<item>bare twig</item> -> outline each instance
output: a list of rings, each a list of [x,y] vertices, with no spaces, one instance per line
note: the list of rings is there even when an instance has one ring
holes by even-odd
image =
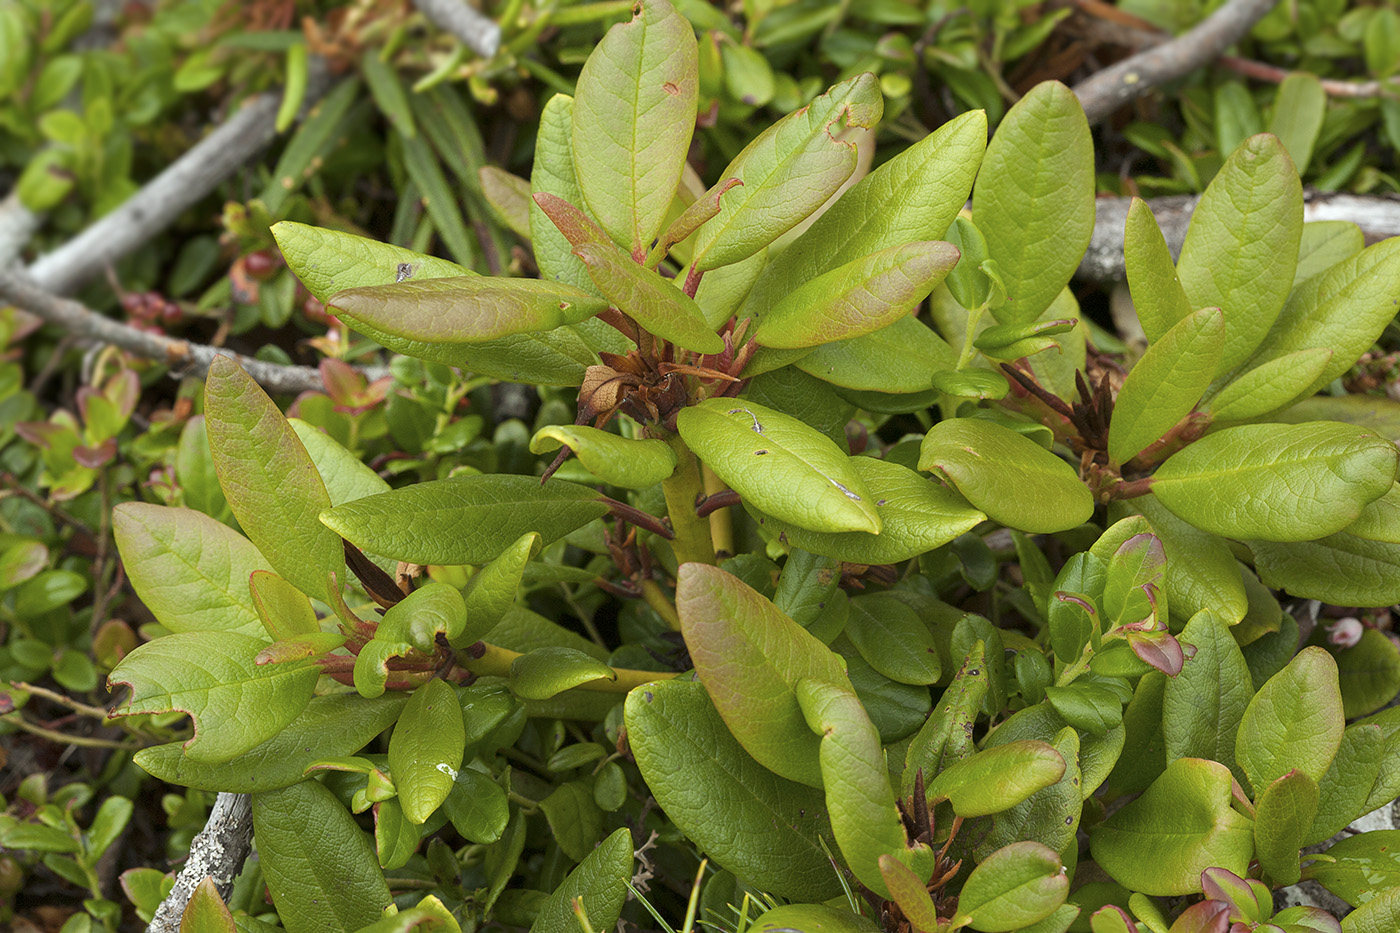
[[[122,204],[55,251],[38,258],[27,272],[46,291],[69,295],[118,260],[144,246],[152,238],[171,224],[183,211],[203,198],[270,143],[275,136],[275,122],[282,95],[278,91],[257,96]],[[304,106],[313,105],[328,87],[329,79],[324,60],[314,58]]]
[[[77,302],[54,295],[15,274],[0,271],[0,301],[11,303],[90,342],[113,345],[139,356],[162,361],[180,375],[203,376],[216,355],[232,357],[260,384],[270,392],[287,394],[323,390],[324,383],[318,370],[310,367],[281,365],[267,362],[225,350],[142,331],[105,317]],[[389,374],[381,366],[362,370],[367,379],[373,380]]]
[[[220,792],[205,827],[193,840],[188,857],[171,892],[157,909],[146,933],[178,933],[182,915],[195,889],[205,877],[212,877],[222,897],[227,898],[250,850],[252,836],[251,801],[249,795]]]
[[[1304,221],[1339,220],[1354,222],[1360,227],[1368,243],[1400,235],[1400,195],[1357,195],[1309,190],[1305,190]],[[1101,198],[1096,201],[1097,212],[1094,233],[1088,250],[1078,269],[1078,278],[1096,281],[1120,280],[1124,277],[1123,248],[1125,221],[1131,198]],[[1149,203],[1173,256],[1178,254],[1199,197],[1193,194],[1152,198]]]
[[[462,0],[414,0],[414,4],[431,22],[460,40],[477,55],[485,59],[494,57],[500,45],[500,29],[498,25]]]
[[[1139,53],[1095,74],[1076,85],[1074,89],[1091,124],[1103,120],[1123,105],[1159,86],[1206,65],[1243,37],[1275,4],[1278,0],[1230,0],[1207,19],[1177,39]]]
[[[43,217],[30,210],[20,202],[17,192],[12,192],[0,202],[0,270],[17,262],[21,252],[41,224]]]
[[[1400,84],[1394,81],[1384,82],[1377,80],[1358,82],[1321,78],[1318,83],[1329,97],[1349,99],[1365,99],[1382,97],[1400,100]],[[1278,84],[1295,72],[1266,63],[1234,56],[1223,55],[1218,58],[1218,63],[1246,77]]]

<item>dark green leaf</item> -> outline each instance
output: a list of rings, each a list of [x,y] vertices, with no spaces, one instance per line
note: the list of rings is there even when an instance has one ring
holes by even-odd
[[[252,799],[252,817],[260,864],[283,927],[290,933],[321,933],[325,931],[353,931],[379,920],[382,910],[390,904],[390,895],[369,839],[328,789],[314,781],[303,781],[280,790],[255,793]]]
[[[557,480],[542,486],[532,477],[498,474],[461,477],[419,484],[351,502],[322,513],[330,528],[368,552],[424,564],[482,564],[495,558],[525,533],[539,532],[545,546],[608,512],[594,490]]]
[[[700,684],[677,679],[640,687],[630,692],[624,709],[631,746],[642,774],[667,817],[719,863],[761,888],[792,898],[823,899],[839,892],[839,885],[819,840],[831,832],[821,791],[782,779],[753,759],[732,736]],[[714,802],[723,799],[727,804],[718,808]]]

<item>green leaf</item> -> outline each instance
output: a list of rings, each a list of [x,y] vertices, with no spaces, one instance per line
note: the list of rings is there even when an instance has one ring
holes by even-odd
[[[1114,550],[1108,560],[1103,594],[1100,601],[1105,615],[1104,626],[1136,624],[1146,620],[1166,622],[1169,602],[1162,592],[1166,556],[1160,540],[1148,530],[1139,531],[1134,529]],[[1132,518],[1111,527],[1095,546],[1096,550],[1113,536],[1118,526],[1127,523],[1131,529],[1136,523]]]
[[[974,858],[984,859],[1005,845],[1028,840],[1043,844],[1058,852],[1071,872],[1078,853],[1077,835],[1083,809],[1083,798],[1080,791],[1082,777],[1078,761],[1080,742],[1075,729],[1066,725],[1055,737],[1052,747],[1059,753],[1065,764],[1062,776],[1054,783],[1033,793],[1020,803],[991,817],[989,831],[973,849]]]
[[[1053,850],[1039,843],[1027,841],[1002,847],[979,864],[965,882],[958,900],[958,912],[969,916],[971,928],[989,933],[1020,930],[1049,916],[1064,903],[1069,891],[1069,878],[1059,857]]]
[[[780,906],[768,911],[753,921],[749,929],[754,933],[874,933],[878,929],[873,922],[849,911],[817,904],[790,904]]]
[[[132,695],[117,715],[182,711],[193,718],[196,732],[184,745],[185,754],[197,761],[215,764],[229,761],[273,737],[302,713],[310,700],[320,670],[316,665],[298,662],[258,666],[254,660],[266,641],[234,632],[203,632],[175,633],[137,647],[111,671],[109,683],[130,685]]]
[[[279,574],[308,595],[327,600],[328,574],[344,574],[343,548],[336,535],[315,520],[318,514],[332,505],[324,485],[302,443],[273,402],[233,359],[220,355],[211,364],[205,391],[206,421],[215,466],[229,503],[244,531]]]
[[[1361,252],[1365,247],[1365,238],[1360,228],[1354,223],[1347,221],[1311,221],[1304,224],[1298,265],[1294,281],[1295,286],[1343,261]]]
[[[1248,782],[1257,792],[1294,768],[1319,782],[1327,771],[1341,744],[1344,725],[1336,662],[1324,649],[1307,646],[1281,672],[1270,679],[1249,703],[1238,731],[1236,757],[1248,778]]]
[[[686,444],[726,483],[755,508],[812,531],[829,532],[863,531],[878,534],[883,526],[864,483],[847,456],[830,439],[792,417],[751,402],[719,398],[681,409],[676,425]]]
[[[603,814],[593,799],[591,788],[586,782],[572,781],[560,785],[540,803],[551,832],[559,847],[569,858],[580,861],[588,855],[602,836],[603,828]]]
[[[848,459],[868,491],[882,527],[878,535],[863,531],[828,533],[811,531],[767,515],[755,515],[757,521],[771,533],[784,538],[792,546],[848,562],[870,564],[893,564],[926,553],[971,530],[987,517],[971,506],[957,492],[928,479],[897,463],[861,456]]]
[[[357,695],[339,694],[312,698],[303,712],[268,740],[227,762],[209,763],[187,757],[180,742],[143,748],[133,756],[137,764],[161,781],[202,790],[246,793],[283,788],[301,780],[308,766],[317,761],[352,755],[395,722],[407,698],[401,692],[369,701]]]
[[[389,490],[389,484],[356,456],[323,431],[300,419],[291,418],[287,420],[306,449],[325,485],[333,506]]]
[[[988,676],[984,664],[984,644],[978,641],[964,659],[960,668],[933,711],[909,745],[902,779],[901,796],[913,794],[917,774],[922,770],[926,781],[945,770],[948,764],[968,757],[974,751],[971,736],[987,692]]]
[[[820,737],[820,766],[834,838],[858,880],[884,898],[890,896],[879,867],[880,856],[890,855],[907,865],[916,858],[927,862],[928,848],[908,843],[885,766],[878,734],[851,687],[829,681],[803,678],[796,684],[796,696],[809,728]]]
[[[645,0],[631,22],[613,25],[588,58],[578,78],[573,118],[572,151],[578,184],[592,214],[617,243],[640,261],[661,227],[678,186],[693,132],[698,90],[698,54],[692,26],[665,0]]]
[[[484,197],[507,227],[525,240],[530,240],[530,228],[531,186],[529,181],[496,166],[486,165],[479,169],[478,176]]]
[[[1328,349],[1334,353],[1330,362],[1302,394],[1311,394],[1346,372],[1361,355],[1369,349],[1395,315],[1394,289],[1400,278],[1400,239],[1392,238],[1376,244],[1309,279],[1293,290],[1272,328],[1250,361],[1256,365],[1303,350]]]
[[[417,850],[420,839],[420,831],[416,825],[406,819],[401,800],[395,796],[373,804],[375,846],[379,865],[386,870],[395,870],[403,867]]]
[[[322,521],[337,533],[368,552],[422,564],[482,564],[495,558],[523,534],[533,531],[540,534],[545,546],[606,513],[608,508],[590,488],[555,480],[542,487],[534,477],[493,474],[426,482],[344,504],[321,514]]]
[[[460,767],[465,747],[465,733],[455,693],[444,681],[433,679],[415,691],[401,714],[389,743],[389,763],[405,818],[412,824],[422,824],[437,810],[452,789],[456,770]]]
[[[956,365],[957,353],[931,329],[913,316],[906,316],[873,333],[824,345],[801,357],[796,363],[797,368],[826,382],[850,389],[890,393],[926,392],[934,383],[934,376],[952,370]]]
[[[1226,372],[1250,357],[1272,328],[1291,290],[1301,237],[1303,196],[1296,169],[1278,138],[1262,133],[1246,140],[1229,158],[1209,186],[1193,214],[1177,266],[1178,277],[1193,308],[1216,307],[1224,312],[1226,334],[1219,365]]]
[[[1020,803],[1033,794],[1058,782],[1067,768],[1064,758],[1049,744],[1038,741],[1018,741],[981,750],[972,756],[949,764],[926,785],[929,800],[949,800],[956,814],[964,818],[990,815],[1004,811]]]
[[[272,231],[290,268],[317,299],[328,305],[334,294],[352,288],[390,284],[414,278],[431,279],[472,275],[472,271],[455,263],[350,234],[285,221],[275,225]],[[520,334],[471,345],[437,345],[391,336],[362,323],[359,329],[391,350],[411,356],[458,367],[504,380],[552,385],[580,385],[586,367],[597,359],[574,331],[564,328],[540,334]]]
[[[334,311],[354,325],[363,324],[376,332],[409,340],[441,344],[472,344],[520,333],[549,330],[564,324],[576,324],[608,308],[608,302],[565,284],[538,280],[467,276],[451,278],[410,279],[397,283],[359,287],[337,292],[330,301]]]
[[[1073,92],[1061,83],[1048,81],[1038,84],[1006,113],[987,149],[973,195],[973,220],[984,235],[1008,295],[1006,303],[993,311],[999,322],[1023,323],[1035,320],[1069,281],[1091,239],[1094,222],[1094,151],[1086,119]]]
[[[455,587],[439,582],[427,582],[386,610],[374,637],[387,641],[406,641],[422,652],[431,653],[437,649],[437,635],[444,635],[450,641],[458,638],[466,623],[467,609],[461,593]]]
[[[873,333],[907,315],[910,308],[922,302],[959,259],[957,250],[943,241],[917,241],[875,252],[839,267],[804,284],[760,314],[753,339],[764,345],[779,348],[807,348]]]
[[[787,897],[820,900],[839,893],[840,888],[820,841],[831,832],[821,791],[783,779],[758,763],[737,743],[700,685],[679,679],[659,682],[634,689],[626,698],[625,717],[631,747],[642,775],[669,819],[718,863],[758,887]],[[713,804],[720,798],[726,802],[722,808]]]
[[[1065,686],[1050,686],[1045,689],[1047,701],[1066,722],[1078,729],[1097,737],[1107,736],[1108,732],[1121,726],[1123,700],[1105,686],[1084,680],[1080,680]]]
[[[670,477],[676,466],[675,454],[664,441],[630,439],[588,426],[564,425],[547,425],[536,432],[530,443],[531,453],[546,453],[567,445],[586,469],[604,483],[630,489],[644,489],[655,485]]]
[[[364,237],[288,221],[273,225],[271,231],[291,270],[317,299],[328,305],[333,294],[353,288],[389,284],[409,278],[434,279],[475,274],[458,264]]]
[[[516,695],[527,700],[544,700],[570,688],[600,680],[617,680],[617,674],[607,665],[577,650],[565,647],[540,647],[525,653],[512,662],[510,685]]]
[[[1346,915],[1341,922],[1342,933],[1387,933],[1400,927],[1400,886],[1395,886],[1377,893],[1370,899]]]
[[[1279,543],[1264,541],[1249,541],[1259,576],[1268,586],[1280,589],[1300,598],[1319,599],[1336,605],[1359,606],[1388,606],[1400,599],[1400,544],[1371,541],[1343,532],[1312,541]]]
[[[212,877],[206,876],[196,887],[181,916],[179,933],[234,933],[234,919],[219,893]]]
[[[583,197],[577,183],[572,153],[573,97],[556,93],[544,106],[535,142],[535,155],[529,189],[534,193],[552,195],[571,204],[582,204]],[[530,240],[542,277],[589,291],[596,290],[581,261],[572,254],[572,244],[548,217],[542,207],[532,199],[529,203],[530,219]]]
[[[1143,794],[1119,810],[1089,833],[1093,859],[1116,881],[1136,891],[1159,897],[1200,892],[1202,870],[1217,865],[1243,877],[1253,853],[1253,822],[1231,808],[1231,778],[1229,770],[1219,762],[1184,757],[1168,764],[1166,770]]]
[[[271,569],[261,553],[243,536],[200,512],[131,501],[116,506],[112,513],[113,533],[127,577],[140,598],[160,623],[173,632],[228,631],[257,636],[264,634],[255,603],[247,589],[251,573]]]
[[[1071,467],[1039,445],[1009,429],[981,419],[955,418],[937,423],[923,439],[918,469],[936,472],[946,477],[973,505],[1001,524],[1031,532],[1055,532],[1075,527],[1089,519],[1095,506],[1092,496]]]
[[[506,793],[486,774],[467,766],[456,773],[451,790],[442,804],[442,812],[465,839],[476,844],[490,844],[500,839],[509,821],[509,809]]]
[[[1228,626],[1216,613],[1206,608],[1194,614],[1179,636],[1180,640],[1197,648],[1195,655],[1185,662],[1181,673],[1167,682],[1164,693],[1162,727],[1167,759],[1200,758],[1215,760],[1227,766],[1240,778],[1244,775],[1235,758],[1236,735],[1253,694],[1252,682],[1243,655]]]
[[[1310,540],[1337,532],[1353,522],[1366,504],[1388,492],[1395,480],[1397,454],[1394,443],[1362,429],[1342,424],[1320,422],[1282,427],[1277,425],[1245,425],[1217,431],[1171,456],[1155,474],[1152,489],[1158,500],[1177,516],[1203,530],[1227,537],[1283,541]]]
[[[632,838],[629,830],[624,827],[613,832],[573,870],[543,904],[530,927],[529,933],[582,933],[582,928],[575,915],[572,905],[576,899],[581,901],[593,929],[605,930],[614,928],[627,898],[627,883],[632,878],[633,864]]]
[[[355,931],[376,921],[392,900],[370,841],[331,792],[316,781],[304,781],[279,790],[255,793],[252,798],[252,818],[260,865],[282,925],[290,933],[321,933],[325,931]]]
[[[464,648],[485,636],[489,632],[493,632],[513,607],[527,564],[540,550],[540,537],[532,532],[527,532],[492,561],[473,576],[463,592],[466,612],[466,623],[463,629],[448,641],[455,648]]]
[[[1357,643],[1336,652],[1344,713],[1349,718],[1367,715],[1387,705],[1400,691],[1400,651],[1384,632],[1367,628]]]
[[[1336,756],[1319,782],[1317,811],[1310,828],[1303,834],[1302,845],[1312,845],[1326,840],[1366,812],[1364,808],[1371,790],[1381,775],[1386,739],[1384,731],[1377,725],[1355,724],[1346,728]]]
[[[1291,159],[1299,175],[1305,174],[1312,156],[1314,145],[1322,128],[1326,109],[1326,94],[1317,76],[1303,72],[1293,72],[1278,85],[1268,131],[1278,137]]]
[[[1325,851],[1335,862],[1316,862],[1305,871],[1304,877],[1319,882],[1331,892],[1354,906],[1359,906],[1385,892],[1400,885],[1400,830],[1373,830],[1345,838]]]
[[[932,633],[911,607],[889,594],[873,593],[850,600],[850,616],[844,632],[868,663],[881,674],[900,683],[927,685],[937,682],[941,671],[939,652]]]
[[[1312,387],[1321,373],[1329,366],[1334,352],[1326,347],[1296,351],[1266,362],[1235,378],[1211,400],[1207,407],[1215,421],[1241,421],[1255,419],[1286,406]]]
[[[1110,460],[1123,464],[1157,440],[1193,409],[1216,372],[1225,335],[1224,319],[1218,308],[1207,308],[1184,317],[1155,342],[1129,373],[1114,403],[1108,445]]]
[[[1124,238],[1125,269],[1135,312],[1149,342],[1154,344],[1181,320],[1192,313],[1193,308],[1177,277],[1177,271],[1162,233],[1148,204],[1139,198],[1133,198],[1127,214]]]
[[[175,475],[185,506],[221,521],[227,521],[231,516],[214,468],[203,414],[189,418],[181,432],[175,455]]]
[[[1301,876],[1299,858],[1301,847],[1318,809],[1319,789],[1315,780],[1300,771],[1292,770],[1274,780],[1256,796],[1255,839],[1256,856],[1266,879],[1274,886],[1284,886],[1297,883]]]
[[[876,76],[865,72],[834,86],[825,94],[784,118],[753,140],[720,174],[719,178],[740,178],[744,185],[731,190],[722,201],[720,213],[698,231],[692,267],[702,272],[740,261],[766,246],[820,208],[852,174],[858,161],[854,144],[845,138],[846,131],[875,126],[884,108]]]
[[[724,342],[706,322],[704,313],[695,301],[667,280],[631,260],[610,244],[586,243],[575,247],[574,253],[585,265],[589,275],[606,298],[653,334],[688,349],[707,354],[717,354],[724,351]]]
[[[263,625],[274,642],[320,632],[319,622],[308,597],[285,580],[269,571],[257,570],[249,576],[249,587]]]
[[[732,574],[708,565],[689,563],[680,567],[675,601],[693,667],[732,734],[758,762],[783,777],[816,787],[823,786],[818,758],[819,740],[809,732],[794,690],[799,680],[813,679],[849,687],[839,658],[817,639]]]
[[[864,177],[816,220],[813,225],[764,269],[745,306],[746,314],[761,313],[798,287],[833,268],[862,256],[913,241],[940,239],[966,201],[987,143],[986,113],[973,111],[959,115]]]

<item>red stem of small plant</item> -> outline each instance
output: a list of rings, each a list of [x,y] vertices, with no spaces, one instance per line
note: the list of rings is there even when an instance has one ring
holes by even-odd
[[[694,298],[697,292],[702,277],[704,273],[698,270],[692,265],[685,280],[683,288],[684,293],[689,297]]]

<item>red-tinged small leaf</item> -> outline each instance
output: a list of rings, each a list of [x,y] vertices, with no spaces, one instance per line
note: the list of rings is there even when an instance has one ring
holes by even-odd
[[[719,214],[722,196],[732,188],[742,184],[740,178],[728,177],[717,184],[690,205],[664,232],[648,256],[646,265],[651,269],[664,257],[675,244],[683,241],[694,233],[699,227],[712,218]]]
[[[590,244],[613,244],[607,234],[578,207],[562,197],[546,192],[533,194],[533,200],[574,248]]]
[[[1128,642],[1133,652],[1144,662],[1174,678],[1183,670],[1184,656],[1181,645],[1173,636],[1166,632],[1140,633],[1134,632],[1127,635]]]
[[[1189,906],[1173,923],[1171,933],[1228,933],[1231,924],[1230,917],[1230,905],[1219,901],[1209,900]]]
[[[1213,867],[1203,870],[1201,877],[1201,884],[1204,895],[1211,900],[1226,903],[1240,918],[1260,919],[1264,914],[1254,889],[1246,880],[1223,868]]]
[[[235,928],[233,916],[219,894],[211,876],[206,876],[199,884],[191,896],[181,917],[179,929],[179,933],[234,933]]]
[[[362,324],[378,332],[405,339],[431,343],[460,344],[479,343],[516,334],[547,331],[564,324],[575,324],[607,309],[606,301],[562,283],[530,279],[467,276],[441,279],[412,279],[399,283],[355,288],[339,292],[331,298],[332,309],[355,325]]]
[[[658,275],[633,261],[611,244],[585,243],[574,248],[574,255],[583,261],[594,284],[617,308],[630,316],[651,333],[685,348],[708,354],[717,354],[725,351],[724,341],[707,325],[702,309],[692,298]]]
[[[879,856],[878,864],[880,873],[891,893],[891,897],[915,929],[927,933],[933,933],[940,927],[937,911],[923,881],[908,867],[889,854]]]
[[[1139,933],[1139,928],[1132,918],[1121,908],[1114,905],[1106,905],[1091,915],[1090,920],[1091,933]]]

